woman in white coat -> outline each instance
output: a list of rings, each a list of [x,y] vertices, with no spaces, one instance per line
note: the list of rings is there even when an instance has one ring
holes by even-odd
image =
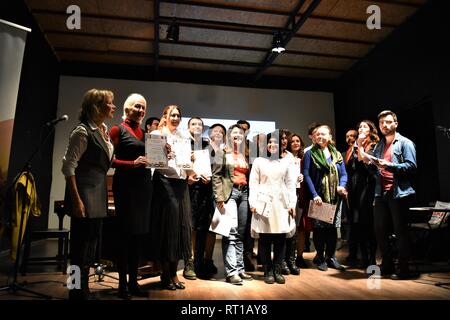
[[[249,181],[250,192],[249,201],[252,214],[251,226],[252,236],[259,239],[262,251],[260,256],[264,267],[264,281],[269,284],[276,282],[280,284],[286,283],[281,273],[281,266],[286,248],[286,237],[292,237],[295,233],[296,223],[295,225],[296,189],[296,178],[289,166],[290,162],[281,160],[280,138],[278,131],[268,135],[267,140],[267,157],[259,157],[254,161],[250,176],[250,183]],[[271,251],[272,243],[274,255],[272,260],[271,255]]]

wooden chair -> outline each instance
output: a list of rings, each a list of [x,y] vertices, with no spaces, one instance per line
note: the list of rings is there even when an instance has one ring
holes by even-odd
[[[21,268],[22,275],[26,275],[27,265],[57,265],[64,275],[66,273],[69,254],[69,236],[70,230],[63,228],[63,222],[65,214],[64,209],[64,201],[55,201],[54,206],[55,213],[58,215],[58,229],[52,229],[32,231],[25,237],[23,258]],[[41,240],[44,239],[58,239],[58,247],[56,256],[46,256],[30,257],[31,242],[34,240]]]

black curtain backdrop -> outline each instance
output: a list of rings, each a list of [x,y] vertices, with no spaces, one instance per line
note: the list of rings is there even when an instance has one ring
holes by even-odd
[[[436,130],[436,125],[450,127],[450,113],[448,93],[449,89],[450,65],[448,58],[447,40],[448,20],[445,15],[449,12],[449,1],[429,1],[426,5],[374,49],[366,58],[356,65],[337,82],[337,87],[334,93],[337,139],[340,150],[345,150],[345,134],[348,129],[354,128],[361,119],[368,119],[378,123],[377,116],[381,110],[390,109],[397,113],[399,124],[398,131],[416,143],[419,170],[417,174],[418,204],[423,205],[435,200],[450,201],[450,165],[450,142]]]
[[[39,144],[40,136],[46,132],[41,130],[45,123],[56,116],[59,82],[59,62],[28,9],[23,1],[11,0],[2,0],[0,6],[0,18],[33,29],[27,36],[16,110],[10,161],[8,180],[10,184],[14,177],[18,174],[33,151]],[[29,225],[39,230],[47,228],[50,191],[52,176],[53,134],[32,162],[32,172],[36,180],[38,193],[42,208],[42,216],[36,219],[31,219]],[[5,249],[3,242],[0,249]]]

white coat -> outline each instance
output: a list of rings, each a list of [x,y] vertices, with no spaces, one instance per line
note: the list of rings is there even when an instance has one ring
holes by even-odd
[[[250,208],[255,208],[258,212],[252,215],[251,228],[251,233],[252,237],[257,238],[259,233],[285,233],[288,237],[292,237],[295,233],[296,224],[294,218],[289,214],[288,209],[296,207],[297,198],[296,193],[296,182],[297,178],[292,168],[292,162],[289,158],[274,160],[258,157],[254,161],[250,175],[249,184],[249,200]]]

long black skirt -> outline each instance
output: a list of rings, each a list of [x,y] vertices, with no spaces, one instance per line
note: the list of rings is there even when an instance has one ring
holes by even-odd
[[[191,255],[191,210],[188,187],[186,180],[176,179],[169,179],[155,171],[153,182],[154,190],[152,206],[150,227],[151,249],[151,256],[152,260],[162,262],[177,261],[181,259],[189,259]]]
[[[153,184],[151,178],[151,170],[143,168],[124,170],[116,169],[113,179],[113,188],[116,213],[118,220],[118,230],[121,234],[136,235],[141,235],[149,233],[150,219],[153,188]]]

